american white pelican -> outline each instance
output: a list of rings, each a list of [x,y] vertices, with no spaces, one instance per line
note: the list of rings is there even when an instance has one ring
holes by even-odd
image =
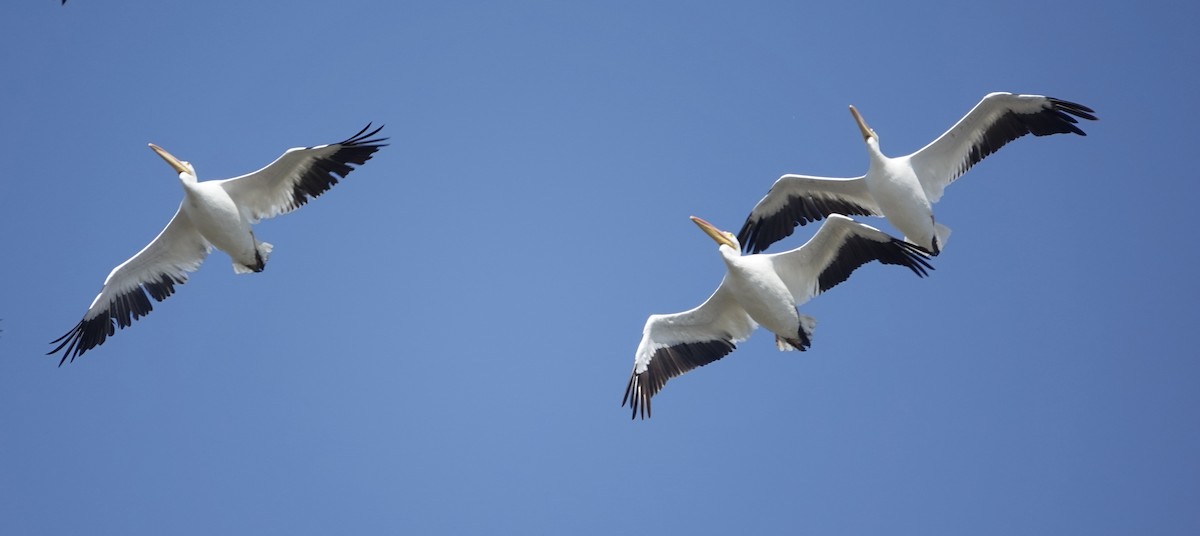
[[[970,112],[934,141],[910,155],[892,158],[881,154],[878,137],[853,106],[849,108],[860,129],[867,147],[870,168],[863,177],[844,179],[784,174],[753,209],[737,236],[748,252],[757,253],[792,233],[795,227],[837,213],[852,215],[883,216],[910,241],[937,255],[948,239],[951,230],[935,221],[930,205],[941,198],[944,188],[974,165],[1009,142],[1030,133],[1039,136],[1063,133],[1086,134],[1075,125],[1076,117],[1096,121],[1093,110],[1083,105],[1038,95],[1017,95],[1009,93],[991,93],[983,98]]]
[[[832,214],[815,235],[803,246],[785,253],[741,255],[739,242],[731,233],[720,231],[704,220],[692,216],[693,221],[718,244],[728,272],[717,289],[702,305],[686,312],[663,315],[651,315],[646,322],[622,405],[630,402],[634,418],[641,412],[643,419],[650,415],[650,399],[672,378],[719,359],[733,351],[737,342],[747,339],[757,326],[761,325],[775,334],[779,350],[806,350],[810,345],[815,319],[798,313],[797,306],[846,280],[855,269],[871,261],[906,266],[922,278],[933,268],[926,260],[926,254],[914,245],[892,237],[881,231],[838,214]]]
[[[185,195],[175,215],[158,236],[138,253],[112,270],[106,279],[102,289],[78,324],[51,344],[60,343],[48,355],[64,351],[60,365],[101,344],[119,328],[125,328],[152,310],[150,298],[160,302],[175,292],[174,285],[186,283],[188,273],[196,270],[213,247],[230,254],[236,274],[262,271],[273,245],[256,239],[250,224],[292,211],[326,191],[353,170],[353,165],[363,165],[383,145],[387,138],[373,138],[383,127],[371,130],[369,125],[343,142],[306,148],[291,148],[264,169],[230,179],[199,182],[193,166],[153,144],[148,145],[177,172]]]

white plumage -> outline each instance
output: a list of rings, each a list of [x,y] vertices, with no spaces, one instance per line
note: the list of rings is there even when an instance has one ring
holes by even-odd
[[[188,273],[196,271],[214,246],[230,255],[236,274],[262,271],[273,245],[256,240],[251,225],[261,220],[292,211],[328,190],[356,166],[366,163],[387,138],[373,138],[383,127],[370,130],[370,124],[353,136],[336,144],[290,149],[272,163],[255,172],[230,179],[199,182],[192,164],[179,160],[154,144],[149,146],[177,172],[184,191],[184,198],[172,219],[158,236],[139,252],[112,270],[81,321],[63,336],[50,343],[58,344],[49,354],[63,353],[60,365],[101,344],[119,328],[127,327],[152,310],[150,297],[159,302],[174,293],[174,285],[186,283]]]
[[[728,272],[715,292],[700,307],[681,313],[649,316],[646,323],[622,404],[630,403],[635,418],[641,412],[643,418],[650,416],[650,400],[669,379],[719,359],[733,351],[737,343],[748,338],[759,324],[774,333],[779,350],[805,350],[810,346],[815,320],[798,312],[797,307],[817,295],[846,280],[856,268],[871,261],[904,266],[923,278],[931,267],[924,252],[915,246],[838,214],[832,214],[815,235],[803,246],[785,253],[741,255],[739,242],[732,234],[720,231],[703,220],[693,217],[693,221],[720,245],[719,250]]]
[[[1017,95],[1009,93],[991,93],[983,98],[971,111],[946,132],[923,148],[909,155],[892,158],[881,154],[878,136],[868,126],[854,107],[850,109],[864,137],[870,161],[867,174],[856,178],[831,178],[800,175],[785,175],[778,179],[763,199],[754,207],[738,235],[747,252],[756,253],[791,234],[796,226],[821,219],[835,212],[848,215],[883,216],[911,242],[937,256],[951,231],[935,221],[931,206],[941,198],[944,188],[974,165],[1006,144],[1027,134],[1038,136],[1065,133],[1086,134],[1076,126],[1076,117],[1095,121],[1094,111],[1083,105],[1038,95]]]

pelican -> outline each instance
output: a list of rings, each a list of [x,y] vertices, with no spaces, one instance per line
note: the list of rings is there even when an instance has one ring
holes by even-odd
[[[986,95],[972,110],[947,131],[923,148],[906,156],[892,158],[881,154],[878,135],[866,123],[854,106],[849,107],[867,146],[869,169],[864,176],[846,179],[784,174],[753,209],[737,236],[749,253],[760,253],[773,243],[790,235],[796,226],[818,220],[835,212],[848,215],[883,216],[911,242],[937,256],[950,235],[950,229],[935,221],[931,206],[941,198],[944,188],[976,164],[1011,141],[1030,133],[1039,136],[1064,133],[1086,134],[1076,126],[1076,117],[1096,121],[1093,110],[1080,104],[1038,95],[1020,95],[999,92]]]
[[[784,253],[741,255],[740,243],[734,236],[697,217],[690,218],[719,245],[719,252],[726,265],[727,273],[715,292],[700,306],[685,312],[651,316],[647,319],[622,404],[630,403],[634,419],[641,412],[643,419],[650,415],[650,400],[669,379],[722,358],[734,350],[736,343],[747,339],[759,324],[774,333],[778,350],[805,350],[810,347],[816,319],[799,313],[797,307],[815,296],[846,280],[855,269],[873,260],[907,267],[922,278],[933,268],[926,260],[928,255],[912,244],[892,237],[881,231],[838,214],[832,214],[815,235],[803,246]]]
[[[262,272],[273,245],[256,239],[251,225],[261,220],[290,212],[325,192],[359,165],[371,159],[388,138],[373,138],[383,127],[372,130],[370,123],[355,135],[339,143],[290,149],[266,167],[252,173],[229,179],[198,182],[194,167],[153,144],[148,146],[177,172],[184,191],[184,198],[172,219],[156,238],[135,255],[112,270],[80,322],[63,336],[51,342],[58,345],[48,355],[63,351],[60,365],[103,343],[118,327],[125,328],[152,310],[150,298],[160,302],[175,292],[175,285],[186,283],[188,273],[196,270],[214,246],[231,256],[235,274]]]

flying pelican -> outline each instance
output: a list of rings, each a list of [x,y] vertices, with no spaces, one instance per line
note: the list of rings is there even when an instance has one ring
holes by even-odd
[[[229,179],[198,182],[194,167],[153,144],[148,145],[177,172],[185,194],[176,214],[156,238],[135,255],[112,270],[81,321],[63,336],[50,343],[61,343],[46,355],[64,351],[60,365],[103,343],[118,327],[124,328],[153,309],[148,296],[160,302],[175,292],[174,285],[186,283],[188,273],[197,270],[213,247],[229,253],[235,273],[262,272],[273,245],[256,239],[250,224],[292,211],[328,190],[353,170],[353,165],[363,165],[383,145],[387,138],[373,138],[383,127],[370,130],[370,124],[355,135],[339,143],[290,149],[266,167],[252,173]]]
[[[806,350],[810,345],[815,319],[798,313],[797,306],[846,280],[855,269],[871,261],[906,266],[921,278],[933,267],[926,261],[928,255],[912,244],[892,237],[881,231],[838,214],[832,214],[815,235],[803,246],[784,253],[741,255],[739,241],[730,233],[721,231],[699,217],[690,218],[719,245],[719,250],[728,271],[717,289],[702,305],[686,312],[650,316],[646,322],[622,405],[630,403],[634,418],[641,412],[643,419],[650,415],[650,399],[672,378],[721,358],[734,350],[736,343],[746,339],[759,324],[774,333],[779,350]]]
[[[881,154],[878,135],[867,125],[854,106],[849,107],[867,146],[869,169],[863,177],[843,179],[798,175],[782,175],[753,209],[737,236],[749,253],[760,253],[773,243],[790,235],[796,226],[821,219],[835,212],[848,215],[883,216],[910,241],[937,256],[949,237],[950,229],[935,221],[931,206],[941,198],[944,188],[976,164],[1011,141],[1030,133],[1039,136],[1064,133],[1086,134],[1075,125],[1076,117],[1096,121],[1093,110],[1080,104],[1038,95],[1019,95],[998,92],[986,95],[970,112],[934,141],[910,155],[892,158]]]

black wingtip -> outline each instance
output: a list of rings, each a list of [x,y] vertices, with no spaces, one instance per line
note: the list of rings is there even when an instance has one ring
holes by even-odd
[[[1081,118],[1094,121],[1099,119],[1093,114],[1097,113],[1092,109],[1084,105],[1073,102],[1060,99],[1047,97],[1056,109],[1060,110]]]
[[[641,375],[636,373],[632,373],[621,403],[622,408],[629,402],[631,409],[631,420],[636,420],[640,412],[643,420],[649,416],[650,412],[650,397],[645,395],[646,391],[640,383]]]
[[[388,141],[388,137],[373,139],[371,138],[376,135],[386,126],[382,124],[373,130],[370,130],[374,122],[370,122],[354,135],[339,143],[339,145],[350,146],[361,146],[365,145],[378,147],[382,147],[388,145],[380,142]]]
[[[60,367],[69,360],[73,362],[74,358],[89,349],[80,344],[87,330],[86,320],[82,320],[66,333],[58,338],[49,343],[59,345],[45,355],[54,355],[63,350],[63,354],[58,365]]]
[[[909,268],[919,277],[923,278],[929,276],[928,272],[936,269],[927,260],[932,256],[936,256],[938,253],[932,253],[922,247],[900,239],[893,239],[893,243],[898,245],[902,250],[906,260],[905,266]]]
[[[153,309],[151,299],[160,302],[175,293],[175,285],[186,283],[186,275],[172,275],[163,273],[157,279],[146,281],[123,293],[111,297],[106,307],[92,314],[91,318],[85,317],[64,335],[50,342],[50,344],[58,344],[48,355],[64,352],[60,366],[66,361],[71,361],[88,351],[103,344],[108,338],[114,336],[118,328],[123,329],[132,325],[134,321],[150,313]]]
[[[651,417],[651,400],[669,380],[695,368],[707,365],[731,353],[736,347],[735,343],[727,338],[701,341],[679,343],[672,346],[660,348],[654,352],[647,368],[639,374],[635,372],[631,374],[630,383],[627,387],[627,396],[622,402],[629,401],[635,416],[640,413],[643,419]]]

